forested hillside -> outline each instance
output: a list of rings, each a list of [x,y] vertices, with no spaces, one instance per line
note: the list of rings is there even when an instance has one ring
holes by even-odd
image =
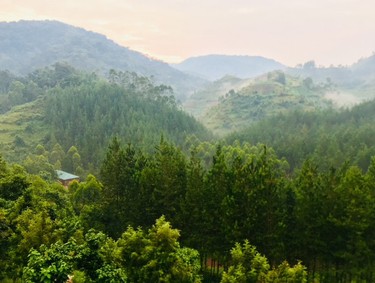
[[[375,148],[374,144],[375,136],[375,128],[373,122],[375,118],[375,99],[356,106],[350,109],[335,110],[331,109],[324,111],[309,112],[297,111],[278,115],[255,124],[244,130],[230,135],[227,139],[230,143],[235,141],[257,143],[264,143],[274,148],[280,157],[285,157],[293,168],[298,167],[307,159],[311,159],[322,169],[327,169],[331,166],[337,167],[347,161],[350,164],[356,164],[363,170],[367,170],[371,159],[375,154]]]
[[[93,74],[82,73],[67,65],[61,64],[55,64],[54,66],[38,70],[25,77],[16,77],[6,72],[1,73],[2,78],[0,99],[2,99],[2,113],[0,117],[2,133],[1,149],[7,160],[15,160],[20,162],[25,158],[37,161],[34,155],[38,144],[44,147],[46,157],[52,165],[74,172],[78,167],[88,169],[95,169],[103,158],[105,149],[111,137],[116,136],[145,150],[151,150],[163,136],[168,139],[182,145],[188,135],[196,135],[199,139],[206,140],[211,138],[211,134],[192,117],[183,112],[174,100],[172,88],[164,85],[154,85],[148,78],[140,77],[134,73],[110,71],[109,82]],[[64,151],[68,156],[76,153],[76,166],[71,165],[72,161],[64,163]],[[71,153],[67,153],[72,146],[76,147]]]

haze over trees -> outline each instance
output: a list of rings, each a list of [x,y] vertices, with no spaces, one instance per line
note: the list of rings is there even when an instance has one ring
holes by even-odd
[[[250,81],[244,82],[236,89],[231,89],[218,98],[218,103],[207,109],[200,118],[208,128],[220,136],[243,129],[254,123],[264,119],[268,117],[297,110],[306,111],[314,111],[333,107],[333,103],[325,97],[326,92],[332,90],[332,84],[329,83],[317,85],[310,79],[302,79],[290,76],[281,71],[274,71]],[[192,101],[199,97],[196,95],[191,97],[188,101]],[[223,85],[227,83],[228,79],[220,81]],[[202,91],[199,98],[200,98],[206,93]]]

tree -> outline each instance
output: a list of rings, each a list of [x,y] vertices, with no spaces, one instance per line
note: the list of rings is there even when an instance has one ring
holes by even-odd
[[[64,159],[63,158],[62,166],[66,171],[74,173],[77,171],[77,168],[82,167],[80,155],[76,146],[71,146],[67,152]]]
[[[58,241],[48,246],[43,244],[38,250],[32,249],[29,254],[27,266],[23,269],[23,280],[26,282],[66,282],[72,274],[75,282],[82,282],[78,280],[84,280],[83,282],[127,282],[125,272],[116,266],[110,261],[102,255],[101,251],[105,247],[108,240],[106,236],[102,233],[89,230],[80,242],[73,238],[65,243]]]
[[[367,271],[369,262],[373,262],[375,259],[372,250],[374,242],[372,237],[373,235],[374,224],[373,220],[375,215],[374,210],[374,198],[370,188],[366,185],[366,181],[361,171],[358,167],[352,166],[343,173],[340,183],[333,188],[332,197],[334,200],[334,206],[332,206],[328,220],[330,224],[335,230],[332,235],[337,235],[332,240],[330,250],[336,263],[336,268],[343,270],[350,270],[353,277],[356,276],[360,277],[362,272]]]
[[[105,226],[102,222],[101,216],[103,207],[100,204],[102,198],[102,194],[103,186],[94,176],[90,174],[87,178],[85,182],[75,183],[70,185],[68,189],[72,191],[72,199],[73,205],[81,221],[83,226],[88,230],[91,228],[102,229],[103,231]]]
[[[325,232],[329,229],[327,221],[329,206],[327,196],[328,192],[323,180],[323,176],[319,172],[316,165],[312,164],[310,161],[306,161],[298,174],[294,180],[294,184],[296,193],[296,211],[297,223],[300,232],[298,236],[298,247],[300,259],[307,263],[309,270],[312,270],[312,276],[314,276],[317,267],[317,263],[322,260],[323,256],[327,250],[327,243],[324,238]]]
[[[316,68],[316,66],[315,61],[311,60],[306,62],[303,64],[303,69],[310,70]]]
[[[206,245],[205,238],[206,234],[207,222],[205,218],[205,210],[207,205],[206,201],[207,201],[205,190],[204,178],[205,172],[201,163],[201,161],[197,156],[196,150],[192,150],[190,160],[187,166],[187,187],[185,197],[182,203],[181,209],[182,217],[180,225],[182,229],[183,241],[189,246],[204,252]]]
[[[258,248],[262,252],[267,253],[272,263],[283,258],[283,243],[279,240],[283,232],[283,225],[285,190],[285,173],[283,167],[283,162],[277,158],[272,150],[262,145],[250,147],[251,148],[241,147],[228,148],[228,154],[233,157],[227,157],[231,164],[230,169],[232,182],[222,203],[223,209],[222,216],[226,239],[231,246],[235,243],[247,239],[251,240]]]
[[[104,220],[111,236],[120,236],[125,227],[129,225],[139,225],[140,212],[142,211],[140,200],[140,189],[139,180],[144,164],[143,158],[140,154],[139,157],[130,143],[125,150],[122,148],[118,139],[114,138],[110,144],[104,161],[101,168],[101,179],[103,183],[103,189],[102,193],[103,209],[106,211],[107,219]]]
[[[56,179],[56,173],[54,168],[53,165],[48,162],[48,158],[44,155],[39,155],[29,154],[23,162],[23,164],[28,173],[33,174],[37,174],[41,176],[46,180],[48,181],[52,181]]]
[[[218,252],[229,248],[226,240],[224,222],[225,224],[225,217],[223,217],[226,213],[223,208],[223,203],[232,186],[233,179],[226,163],[225,157],[221,145],[217,145],[216,152],[213,157],[213,163],[205,178],[205,191],[204,198],[206,205],[204,210],[203,221],[206,225],[205,234],[206,248],[211,256]]]
[[[235,246],[231,251],[231,265],[228,270],[223,272],[221,283],[243,283],[280,282],[303,283],[307,282],[307,274],[306,269],[300,262],[291,268],[289,263],[285,261],[276,268],[271,269],[269,264],[267,258],[259,253],[254,246],[250,245],[246,239],[242,245],[237,242]]]
[[[183,283],[194,282],[201,282],[201,278],[199,274],[200,269],[199,258],[199,253],[195,250],[187,248],[181,248],[178,239],[180,235],[179,231],[171,227],[170,223],[165,220],[164,215],[161,218],[157,219],[155,224],[146,232],[140,229],[136,230],[130,227],[124,232],[118,243],[121,253],[122,266],[125,267],[129,282],[179,282]]]
[[[164,215],[176,225],[180,222],[177,220],[180,216],[181,206],[186,190],[187,177],[186,174],[186,159],[182,152],[173,145],[165,141],[163,137],[156,149],[156,152],[153,159],[148,163],[147,167],[142,173],[141,183],[143,195],[149,194],[148,200],[145,202],[148,206],[149,221],[153,221],[162,215]],[[152,223],[148,222],[148,226]]]
[[[15,165],[11,167],[11,171],[7,173],[7,175],[0,177],[0,198],[13,201],[20,197],[27,188],[29,184],[28,180],[23,168],[20,166]]]
[[[291,283],[306,283],[307,281],[307,274],[306,267],[301,264],[301,262],[299,262],[295,265],[292,268],[287,261],[283,261],[277,268],[271,270],[267,273],[267,277],[266,282],[278,283],[282,283],[286,282]]]

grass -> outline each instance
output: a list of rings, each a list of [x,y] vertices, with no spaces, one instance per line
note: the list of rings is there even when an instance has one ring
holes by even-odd
[[[0,152],[6,160],[13,162],[20,162],[29,152],[35,148],[37,144],[41,142],[48,132],[47,128],[43,122],[44,113],[43,110],[43,101],[41,98],[31,102],[13,107],[11,110],[0,116]]]

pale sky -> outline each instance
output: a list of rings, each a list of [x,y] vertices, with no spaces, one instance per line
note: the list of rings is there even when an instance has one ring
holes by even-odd
[[[312,60],[318,65],[347,65],[355,62],[362,57],[369,57],[375,50],[375,0],[185,0],[30,0],[0,0],[0,21],[16,21],[21,19],[34,20],[57,20],[95,32],[102,33],[119,44],[166,62],[178,62],[188,57],[210,54],[249,55],[258,55],[274,59],[290,66]]]

